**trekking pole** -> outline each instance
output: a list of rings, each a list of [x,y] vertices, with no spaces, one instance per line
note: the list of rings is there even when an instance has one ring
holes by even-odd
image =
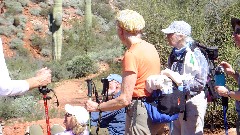
[[[92,79],[88,79],[86,80],[88,89],[88,95],[87,95],[89,98],[89,100],[92,100]],[[91,135],[91,112],[89,112],[89,127],[90,135]]]
[[[101,81],[103,85],[103,89],[101,94],[102,96],[102,101],[100,102],[104,102],[108,101],[108,95],[109,83],[108,79],[104,78],[102,78]],[[102,115],[102,111],[99,112],[98,122],[97,126],[96,133],[98,135],[98,134],[100,127],[101,119]]]
[[[39,91],[43,94],[44,105],[45,109],[46,120],[47,128],[47,134],[50,135],[51,135],[50,130],[49,118],[48,111],[47,100],[50,100],[52,98],[48,96],[47,97],[47,93],[51,92],[50,91],[50,89],[49,89],[45,86],[41,86],[43,87],[39,87]]]

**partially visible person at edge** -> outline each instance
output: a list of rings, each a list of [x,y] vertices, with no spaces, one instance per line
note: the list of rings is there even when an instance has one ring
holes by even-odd
[[[102,112],[101,114],[100,121],[100,128],[107,128],[110,135],[124,135],[125,129],[125,121],[126,117],[125,108],[123,108],[119,110]],[[110,74],[107,78],[109,82],[109,84],[108,95],[113,96],[113,99],[117,97],[121,94],[121,90],[122,78],[120,75],[116,74]],[[97,127],[98,125],[99,116],[99,112],[92,112],[91,115],[91,125]]]
[[[207,61],[205,57],[201,52],[199,48],[195,48],[192,52],[190,48],[194,43],[194,41],[191,37],[191,26],[187,23],[183,21],[173,21],[166,29],[162,29],[162,33],[166,34],[166,38],[169,44],[169,45],[173,47],[172,52],[172,57],[170,54],[168,61],[168,68],[173,71],[178,72],[182,77],[183,87],[184,93],[185,91],[187,95],[186,106],[186,120],[187,121],[183,120],[185,114],[180,112],[178,120],[173,121],[173,126],[172,135],[203,135],[204,120],[204,116],[206,112],[207,104],[207,99],[205,98],[204,87],[206,83],[207,79],[208,67]],[[186,50],[186,54],[183,62],[178,61],[184,54]]]
[[[66,111],[65,115],[64,124],[66,128],[67,129],[63,132],[55,134],[56,135],[89,135],[89,130],[87,125],[89,118],[89,114],[87,110],[84,107],[80,106],[74,106],[67,104],[65,106],[65,111]]]
[[[37,71],[36,75],[34,77],[24,80],[11,80],[10,75],[9,77],[9,72],[6,65],[4,56],[2,42],[1,37],[0,39],[0,96],[9,96],[20,95],[31,89],[40,87],[41,86],[45,86],[51,83],[51,70],[47,68],[43,68]]]
[[[148,116],[147,111],[143,102],[141,101],[142,97],[148,97],[151,95],[145,88],[145,82],[148,77],[152,75],[160,74],[160,59],[157,51],[155,47],[151,44],[145,41],[141,38],[142,31],[145,26],[145,22],[143,18],[140,14],[135,11],[126,9],[119,12],[116,17],[117,27],[117,32],[119,37],[122,42],[128,49],[125,51],[122,63],[122,77],[123,75],[122,91],[119,97],[100,104],[89,100],[85,104],[88,111],[92,112],[97,111],[106,111],[117,110],[126,107],[128,108],[126,114],[125,134],[128,135],[150,135],[163,134],[165,124],[154,124]]]
[[[224,61],[223,61],[219,64],[222,65],[224,69],[226,74],[234,78],[238,83],[238,91],[231,91],[226,88],[227,87],[221,86],[215,86],[215,89],[219,94],[221,96],[229,97],[237,100],[235,106],[236,104],[236,110],[238,114],[238,119],[236,121],[236,127],[237,135],[240,135],[240,80],[239,73],[238,73],[234,70],[230,64]],[[232,34],[234,41],[236,45],[236,46],[240,48],[240,19],[236,18],[231,18],[231,23],[233,30],[233,34]],[[238,66],[240,66],[239,64]]]

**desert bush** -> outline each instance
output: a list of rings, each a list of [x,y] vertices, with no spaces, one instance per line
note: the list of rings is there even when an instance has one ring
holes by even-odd
[[[44,2],[40,2],[39,5],[41,8],[47,8],[48,6],[48,4]]]
[[[44,104],[39,104],[38,102],[40,98],[37,98],[33,96],[29,95],[24,95],[26,96],[18,96],[12,97],[0,98],[0,100],[2,103],[0,106],[0,114],[1,118],[7,119],[14,118],[23,118],[24,121],[30,121],[44,119],[45,117],[45,109],[43,105]],[[51,116],[51,118],[54,118],[58,116],[59,112],[56,108],[52,107],[49,107],[49,116]],[[39,92],[38,94],[40,95]],[[12,113],[9,113],[10,112]]]
[[[22,40],[18,38],[14,38],[16,39],[12,39],[9,45],[10,49],[17,49],[19,45],[20,46],[23,46],[24,43],[23,40]]]
[[[22,40],[23,40],[23,39],[25,35],[24,33],[17,33],[17,37]]]
[[[19,4],[20,2],[23,7],[29,6],[28,5],[30,1],[28,0],[18,0]]]
[[[51,57],[52,52],[50,51],[52,50],[43,48],[40,53],[42,53],[40,54],[44,57]]]
[[[32,47],[41,51],[43,47],[48,48],[48,46],[50,50],[50,46],[52,42],[52,41],[50,36],[46,35],[46,37],[41,37],[35,34],[31,36],[30,39],[30,40],[32,44],[31,45]]]
[[[40,16],[41,8],[32,8],[34,9],[30,9],[30,13],[35,16]]]
[[[65,65],[65,61],[61,60],[62,61],[50,61],[45,63],[45,66],[52,70],[52,80],[53,82],[57,82],[61,80],[68,79],[70,78],[70,74],[72,74],[68,71],[67,70]]]
[[[6,35],[4,36],[10,37],[13,33],[13,28],[11,27],[12,28],[4,26],[0,26],[0,34],[2,35]]]
[[[33,98],[35,97],[30,96],[26,97],[24,96],[21,98],[2,98],[0,99],[2,103],[0,106],[1,110],[0,112],[0,116],[1,116],[6,119],[20,117],[27,117],[28,115],[32,115],[33,112],[32,111],[36,110],[38,108],[37,99]],[[36,113],[34,112],[36,115],[37,113],[36,111]],[[33,109],[34,108],[36,109]],[[10,112],[12,113],[9,113]]]
[[[15,15],[21,13],[22,13],[23,9],[23,8],[20,2],[18,2],[10,0],[5,0],[4,2],[7,9],[7,10],[6,14]]]
[[[78,78],[83,77],[90,74],[91,73],[96,73],[98,70],[98,68],[96,64],[96,61],[92,60],[88,55],[82,55],[80,56],[76,56],[72,58],[72,60],[67,61],[66,64],[67,71],[71,72],[71,77],[74,78]]]
[[[9,22],[6,18],[1,17],[0,20],[0,25],[8,25],[12,23],[13,22]]]
[[[48,7],[44,8],[41,8],[40,15],[43,17],[47,18],[48,16],[52,11],[52,7]]]
[[[10,75],[11,78],[14,79],[25,79],[34,76],[36,71],[42,67],[43,67],[44,63],[43,61],[37,59],[31,58],[33,57],[28,57],[20,55],[16,55],[16,56],[10,58],[6,58],[6,61]]]
[[[99,3],[96,1],[94,2],[93,0],[92,5],[93,5],[92,8],[92,13],[96,15],[100,16],[106,20],[108,22],[114,19],[114,14],[115,14],[113,10],[111,8],[109,4]]]
[[[36,24],[34,24],[33,27],[34,31],[38,32],[42,32],[43,28],[43,25],[38,23]]]

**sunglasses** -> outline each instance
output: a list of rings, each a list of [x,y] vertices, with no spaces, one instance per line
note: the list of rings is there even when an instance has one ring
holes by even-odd
[[[67,113],[65,113],[65,117],[71,117],[72,115],[73,114]]]
[[[233,35],[240,35],[240,28],[237,28],[233,33]]]

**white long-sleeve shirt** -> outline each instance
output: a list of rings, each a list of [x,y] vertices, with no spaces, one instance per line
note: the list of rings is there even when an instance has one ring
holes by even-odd
[[[29,85],[27,81],[23,80],[11,80],[6,64],[3,51],[3,47],[1,37],[0,40],[0,96],[9,96],[20,95],[29,90]]]

